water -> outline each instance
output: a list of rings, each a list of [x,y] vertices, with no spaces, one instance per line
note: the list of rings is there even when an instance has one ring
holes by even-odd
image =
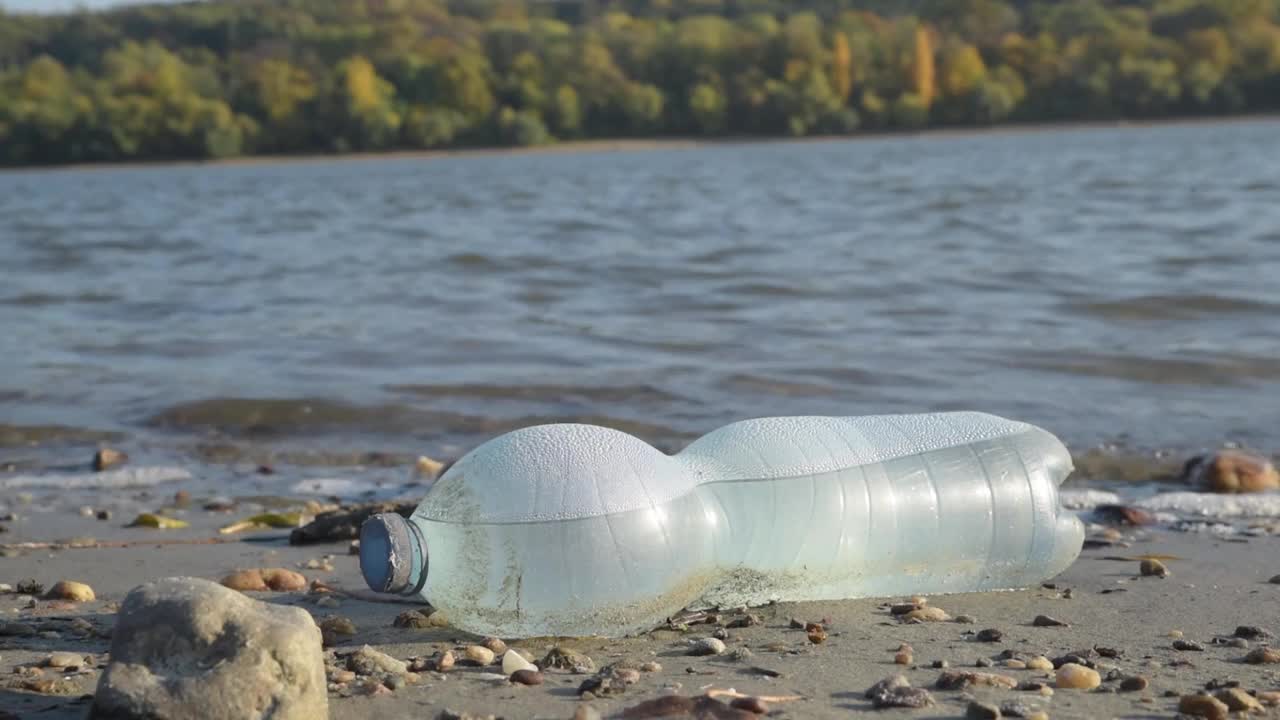
[[[499,432],[538,422],[576,420],[622,428],[670,452],[720,424],[760,415],[984,411],[1043,425],[1080,454],[1100,445],[1184,453],[1233,441],[1271,451],[1280,437],[1280,165],[1273,160],[1280,122],[1256,122],[745,145],[660,150],[0,173],[0,248],[6,267],[0,293],[0,464],[31,475],[85,462],[87,449],[106,438],[143,460],[209,469],[262,458],[306,468],[394,468],[419,453],[452,458]]]

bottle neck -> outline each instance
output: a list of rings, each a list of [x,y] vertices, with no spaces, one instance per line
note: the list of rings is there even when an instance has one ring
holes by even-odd
[[[371,516],[362,526],[360,533],[360,561],[361,571],[369,587],[376,592],[406,595],[415,595],[421,592],[426,582],[429,564],[426,541],[416,524],[396,513],[384,513]]]

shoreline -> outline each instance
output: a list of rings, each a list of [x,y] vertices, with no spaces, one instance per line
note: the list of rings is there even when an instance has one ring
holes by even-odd
[[[460,159],[486,157],[641,152],[663,150],[682,150],[717,147],[739,147],[839,142],[859,142],[899,139],[940,139],[1048,133],[1079,130],[1138,129],[1216,125],[1226,126],[1280,122],[1280,111],[1226,116],[1192,116],[1173,118],[1008,123],[986,126],[942,127],[913,130],[868,131],[845,135],[819,135],[803,137],[766,136],[625,138],[558,141],[547,145],[529,147],[501,146],[422,150],[394,150],[382,152],[306,153],[295,155],[249,155],[220,159],[192,160],[144,160],[50,165],[0,166],[0,175],[25,173],[66,172],[93,170],[136,170],[166,168],[262,166],[283,166],[353,162]]]
[[[629,638],[508,639],[509,645],[541,659],[554,644],[584,653],[600,667],[613,663],[654,664],[624,691],[581,699],[576,691],[588,676],[547,669],[545,685],[530,688],[509,683],[492,668],[459,666],[448,672],[425,671],[406,683],[369,694],[357,683],[331,685],[328,699],[331,718],[448,717],[442,711],[511,717],[570,718],[583,705],[608,716],[666,695],[696,696],[712,687],[762,695],[798,695],[803,699],[771,705],[775,718],[962,717],[971,698],[997,706],[1012,704],[1046,711],[1049,718],[1172,717],[1180,698],[1231,678],[1247,691],[1272,691],[1280,687],[1271,665],[1250,665],[1240,660],[1251,649],[1275,643],[1265,637],[1224,642],[1240,626],[1279,631],[1280,585],[1271,584],[1280,534],[1237,539],[1120,525],[1094,529],[1114,544],[1088,547],[1065,572],[1041,586],[1001,591],[936,595],[928,601],[957,620],[913,624],[896,622],[885,603],[904,598],[871,598],[767,605],[753,610],[761,624],[734,625],[740,613],[727,611],[719,622],[658,629]],[[353,633],[339,636],[328,652],[349,653],[365,645],[402,661],[479,643],[479,639],[447,626],[395,627],[397,615],[422,603],[366,595],[356,556],[348,555],[345,541],[303,546],[287,545],[288,530],[219,535],[215,528],[238,515],[190,510],[187,529],[122,528],[128,517],[105,524],[66,509],[21,518],[3,538],[5,546],[46,538],[96,536],[101,544],[7,551],[3,583],[76,581],[90,584],[97,598],[74,605],[11,593],[0,594],[5,622],[29,625],[42,633],[0,638],[0,707],[53,720],[81,718],[108,660],[109,635],[124,595],[140,584],[164,577],[184,576],[218,580],[241,568],[282,567],[344,591],[322,604],[308,591],[246,592],[257,601],[303,608],[318,621],[335,615],[350,621]],[[878,680],[898,674],[927,691],[935,706],[924,710],[874,708],[863,692]],[[1060,658],[1073,654],[1088,658],[1103,679],[1098,689],[1069,689],[1056,684],[1053,671],[1030,667],[1031,657]],[[54,682],[32,684],[29,669],[57,651],[93,656],[93,663],[76,672],[45,669],[38,677]],[[994,673],[1018,686],[938,687],[946,672]],[[690,641],[721,633],[728,650],[719,656],[689,656]],[[1167,577],[1143,577],[1138,564],[1143,555],[1159,555],[1172,573]],[[830,636],[815,644],[790,619],[823,623]],[[1122,680],[1138,676],[1145,678],[1141,691],[1124,691]],[[894,655],[904,642],[911,647],[904,664]]]

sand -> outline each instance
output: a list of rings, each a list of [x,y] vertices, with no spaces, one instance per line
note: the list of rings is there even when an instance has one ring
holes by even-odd
[[[685,656],[688,638],[709,636],[714,627],[694,624],[687,633],[664,630],[625,640],[573,639],[562,643],[586,653],[600,665],[620,660],[657,661],[663,670],[646,674],[622,695],[589,701],[606,716],[674,689],[691,696],[709,688],[733,688],[745,693],[804,696],[804,700],[773,705],[776,717],[831,718],[864,715],[929,718],[963,717],[970,696],[998,704],[1015,700],[1045,709],[1052,718],[1174,717],[1178,694],[1193,692],[1211,682],[1235,680],[1248,690],[1280,690],[1280,665],[1244,665],[1245,649],[1213,643],[1215,636],[1230,636],[1239,624],[1280,630],[1280,586],[1267,581],[1280,571],[1280,537],[1221,540],[1205,534],[1141,531],[1130,547],[1090,549],[1049,588],[933,597],[929,601],[952,615],[974,615],[976,624],[948,622],[911,625],[897,624],[879,599],[780,605],[757,609],[765,624],[729,631],[728,648],[750,648],[750,659]],[[40,599],[34,609],[23,608],[27,597],[0,594],[0,619],[37,624],[75,615],[109,628],[115,608],[130,589],[147,580],[176,574],[216,579],[239,567],[293,567],[331,553],[334,571],[300,570],[307,575],[347,589],[364,590],[356,558],[347,554],[347,543],[290,548],[285,530],[249,533],[221,544],[159,545],[149,541],[212,538],[230,516],[190,512],[191,528],[167,531],[123,527],[128,517],[105,522],[67,511],[22,515],[0,539],[7,544],[72,537],[142,541],[133,546],[25,551],[0,559],[0,582],[13,584],[30,577],[49,586],[63,578],[89,583],[98,599],[69,609]],[[581,703],[575,691],[585,676],[549,671],[543,686],[523,687],[483,678],[481,669],[459,667],[445,675],[423,673],[419,683],[379,697],[331,697],[332,718],[435,718],[443,709],[509,718],[570,718]],[[1120,657],[1100,660],[1127,675],[1143,674],[1152,682],[1145,692],[1115,693],[1118,681],[1105,682],[1099,691],[1059,689],[1049,698],[1029,691],[973,688],[967,693],[932,688],[942,671],[930,665],[943,659],[956,669],[976,669],[975,662],[1010,650],[1053,657],[1096,646],[1114,648]],[[55,649],[96,655],[104,663],[109,641],[64,631],[60,637],[0,637],[0,707],[25,718],[84,718],[101,668],[75,676],[68,695],[40,694],[12,688],[20,681],[13,668],[38,661]],[[352,619],[359,632],[336,647],[353,649],[367,643],[403,660],[476,640],[449,628],[405,629],[392,627],[393,618],[413,604],[345,599],[338,608],[317,608],[304,593],[255,593],[261,600],[300,605],[319,617],[335,613]],[[915,686],[930,688],[938,705],[922,710],[874,710],[862,693],[874,682],[901,670]],[[1169,554],[1170,578],[1138,577],[1138,560],[1129,558],[1146,553]],[[811,645],[804,632],[787,626],[792,616],[808,621],[829,620],[829,637],[823,645]],[[1172,648],[1174,630],[1204,645],[1204,652],[1183,652]],[[1046,672],[1001,667],[990,670],[1024,681],[1045,678]],[[904,641],[914,648],[914,667],[893,665],[894,652]],[[969,632],[997,628],[1005,635],[1000,643],[976,643]],[[544,640],[512,642],[540,658],[550,644]],[[1069,627],[1035,627],[1031,620],[1043,614],[1070,623]],[[771,679],[752,668],[766,668],[783,674]]]

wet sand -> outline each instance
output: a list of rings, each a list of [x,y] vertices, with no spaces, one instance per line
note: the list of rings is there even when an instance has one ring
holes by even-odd
[[[859,715],[930,718],[963,717],[970,699],[1042,708],[1053,718],[1173,717],[1180,695],[1234,679],[1246,690],[1280,690],[1280,665],[1249,665],[1241,661],[1248,650],[1213,642],[1244,624],[1280,631],[1280,586],[1267,581],[1280,571],[1280,538],[1269,536],[1224,541],[1205,534],[1123,528],[1131,547],[1091,548],[1049,588],[933,597],[929,602],[955,616],[968,613],[976,623],[899,624],[881,600],[780,604],[757,609],[763,625],[728,630],[728,649],[749,648],[750,658],[687,656],[688,639],[710,636],[716,626],[692,625],[687,632],[665,629],[625,640],[575,639],[560,642],[592,657],[598,666],[622,660],[660,662],[662,670],[645,674],[621,695],[587,701],[605,717],[670,691],[695,696],[708,688],[735,689],[746,694],[801,695],[804,700],[773,704],[774,717],[831,718]],[[27,718],[84,718],[110,643],[70,628],[67,618],[82,617],[99,629],[110,628],[118,603],[136,585],[163,576],[186,575],[217,580],[239,567],[285,567],[345,589],[364,591],[356,557],[347,554],[347,542],[291,548],[286,530],[246,533],[217,544],[161,545],[150,541],[218,538],[217,528],[237,516],[190,511],[190,528],[175,530],[124,529],[129,517],[104,522],[67,512],[20,515],[0,538],[10,548],[0,563],[0,582],[15,585],[28,577],[48,586],[65,579],[90,583],[98,599],[75,607],[41,599],[30,609],[27,596],[0,594],[0,618],[58,632],[59,636],[0,637],[0,706]],[[512,718],[570,718],[581,703],[576,689],[587,676],[549,670],[543,686],[525,687],[482,677],[490,671],[460,665],[445,675],[422,672],[419,682],[377,697],[329,697],[332,718],[435,717],[444,710]],[[317,607],[314,596],[298,593],[253,593],[261,600],[305,607],[319,619],[336,614],[352,619],[358,632],[334,647],[339,651],[367,644],[403,660],[473,643],[479,639],[449,628],[407,629],[392,627],[395,616],[416,604],[343,599],[337,608]],[[952,668],[996,672],[1023,682],[1049,678],[1047,672],[1002,667],[1001,652],[1057,657],[1097,646],[1117,650],[1118,658],[1097,658],[1103,676],[1116,676],[1094,691],[1058,689],[1049,697],[1030,691],[981,688],[947,692],[933,687],[943,671],[931,664],[944,659]],[[39,661],[55,649],[94,654],[99,668],[77,675],[60,696],[24,691],[14,667]],[[862,694],[873,682],[902,671],[914,686],[929,688],[937,704],[921,710],[876,710]],[[101,542],[140,541],[130,547],[12,551],[12,544],[89,536]],[[1138,577],[1139,554],[1172,555],[1169,578]],[[810,643],[804,631],[789,627],[790,618],[827,622],[829,637],[821,646]],[[1151,681],[1145,692],[1117,692],[1120,677],[1143,675]],[[1204,651],[1180,651],[1173,648],[1174,630],[1203,645]],[[552,642],[536,640],[511,642],[540,659]],[[894,655],[902,642],[914,647],[913,666],[894,665]],[[332,553],[333,572],[303,569],[299,565]],[[991,627],[1004,633],[1000,643],[977,642],[974,633]],[[1068,627],[1037,627],[1031,623],[1040,614],[1069,623]],[[979,658],[993,658],[996,667],[976,668]],[[759,668],[782,673],[768,678]]]

